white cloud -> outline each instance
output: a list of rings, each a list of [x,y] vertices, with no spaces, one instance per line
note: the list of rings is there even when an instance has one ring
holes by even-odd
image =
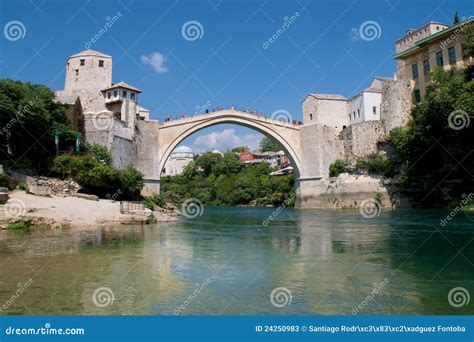
[[[158,52],[155,52],[149,55],[142,55],[141,58],[142,63],[146,65],[150,65],[157,73],[164,73],[168,71],[168,68],[164,65],[166,61],[166,57],[162,54]]]
[[[258,148],[262,135],[258,133],[253,134],[237,135],[234,128],[224,129],[223,131],[219,132],[216,131],[197,137],[192,144],[192,147],[195,152],[203,152],[212,150],[217,149],[223,152],[229,149],[239,146],[247,146],[251,149],[255,149]]]

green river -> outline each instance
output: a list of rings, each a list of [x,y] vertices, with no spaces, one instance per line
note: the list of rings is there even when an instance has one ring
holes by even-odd
[[[0,231],[0,314],[7,315],[231,315],[318,315],[354,314],[409,315],[461,315],[474,314],[474,299],[470,302],[470,294],[474,295],[474,214],[459,213],[446,224],[439,223],[450,212],[439,210],[412,210],[384,211],[379,216],[369,219],[362,217],[358,211],[329,211],[284,209],[271,220],[266,219],[275,212],[275,208],[205,207],[202,215],[195,218],[181,218],[178,222],[139,226],[120,226],[92,229],[73,229],[57,231]],[[456,288],[462,288],[457,299],[455,295]]]

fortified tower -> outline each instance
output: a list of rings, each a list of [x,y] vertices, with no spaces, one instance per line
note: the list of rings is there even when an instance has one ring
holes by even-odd
[[[64,91],[57,92],[57,98],[60,102],[71,104],[75,102],[79,96],[84,112],[99,112],[105,109],[103,97],[101,90],[111,86],[112,82],[112,57],[103,53],[92,50],[86,50],[71,56],[67,59]]]

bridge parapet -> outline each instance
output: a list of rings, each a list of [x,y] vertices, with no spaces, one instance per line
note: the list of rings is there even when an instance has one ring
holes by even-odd
[[[222,109],[210,110],[207,112],[195,115],[185,116],[175,119],[169,118],[159,124],[164,127],[170,127],[176,125],[181,125],[187,123],[191,123],[221,117],[234,115],[235,116],[242,117],[279,126],[290,128],[298,129],[302,124],[300,121],[294,120],[285,117],[285,120],[276,119],[271,117],[268,117],[261,113],[260,112],[252,111],[239,110],[231,107],[227,109]]]

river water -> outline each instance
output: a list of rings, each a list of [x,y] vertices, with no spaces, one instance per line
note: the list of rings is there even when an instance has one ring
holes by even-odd
[[[209,315],[291,314],[300,315],[321,314],[325,315],[344,314],[429,314],[474,314],[474,298],[468,303],[469,295],[474,295],[474,214],[459,213],[444,226],[439,223],[449,212],[445,211],[417,210],[382,212],[379,216],[368,220],[355,211],[327,211],[286,209],[274,215],[273,221],[265,220],[275,212],[274,208],[205,207],[203,214],[193,219],[184,218],[177,222],[143,226],[121,226],[82,230],[75,229],[43,232],[0,231],[0,314],[29,315],[127,314],[132,315],[154,314]]]

